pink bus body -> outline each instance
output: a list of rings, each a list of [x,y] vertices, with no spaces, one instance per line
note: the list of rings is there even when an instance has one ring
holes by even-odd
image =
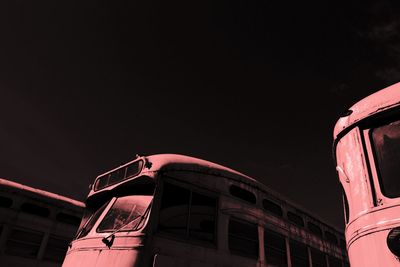
[[[337,122],[334,131],[334,151],[337,171],[339,179],[344,191],[343,199],[345,208],[345,217],[346,223],[345,234],[350,263],[352,267],[381,267],[400,266],[399,258],[400,254],[400,139],[400,82],[379,91],[361,100],[351,107]]]
[[[107,267],[111,266],[126,267],[164,267],[171,266],[178,267],[197,266],[206,267],[289,266],[339,267],[347,266],[347,257],[341,232],[323,222],[246,175],[220,165],[203,160],[181,155],[163,154],[136,158],[132,161],[97,177],[87,197],[86,208],[80,228],[65,257],[63,267]]]

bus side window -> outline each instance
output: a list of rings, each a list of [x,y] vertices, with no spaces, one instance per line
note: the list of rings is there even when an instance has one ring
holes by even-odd
[[[217,204],[216,199],[193,192],[191,201],[190,214],[189,237],[192,239],[202,240],[207,241],[214,242],[215,238],[216,218],[216,210]]]
[[[264,229],[264,241],[265,245],[264,245],[266,261],[267,263],[272,265],[273,266],[287,266],[287,259],[286,244],[285,237],[282,235],[273,231],[268,229]]]
[[[43,256],[43,259],[56,262],[62,262],[66,253],[68,248],[68,244],[70,240],[70,238],[63,237],[50,234],[49,238],[48,239],[47,246],[45,252]]]
[[[319,226],[318,226],[311,222],[308,222],[308,228],[310,231],[310,232],[319,237],[322,238],[322,231]]]
[[[161,205],[160,218],[159,229],[164,232],[170,233],[179,236],[186,237],[187,233],[188,216],[189,210],[190,191],[181,187],[168,183],[164,183],[162,199]]]
[[[287,214],[287,217],[290,222],[292,222],[298,226],[303,227],[304,227],[304,222],[302,217],[294,213],[289,211]]]
[[[329,263],[329,267],[340,267],[342,266],[341,262],[338,258],[330,256],[328,257]]]
[[[164,187],[161,206],[159,229],[163,232],[171,233],[171,234],[193,240],[199,240],[214,243],[215,239],[217,199],[168,183],[164,183]]]
[[[258,225],[238,220],[231,218],[229,222],[229,249],[232,253],[245,256],[246,257],[254,258],[258,258],[259,250],[258,229]]]
[[[7,239],[6,244],[5,253],[11,255],[29,258],[37,258],[42,241],[44,233],[27,229],[23,229],[15,228],[11,232]]]
[[[307,246],[301,243],[294,240],[290,240],[290,251],[291,257],[292,267],[306,267],[310,266],[309,263],[308,255]]]
[[[323,252],[313,248],[311,248],[311,255],[313,267],[327,267],[327,263],[326,260],[325,255]]]

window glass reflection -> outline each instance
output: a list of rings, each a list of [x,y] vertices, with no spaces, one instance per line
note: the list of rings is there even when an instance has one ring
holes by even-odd
[[[118,198],[116,200],[110,209],[107,213],[97,229],[98,232],[102,232],[118,230],[123,226],[123,230],[128,231],[138,227],[137,223],[139,218],[144,214],[151,201],[152,197],[153,196],[136,195],[132,196],[126,196]]]
[[[380,174],[381,191],[385,195],[392,198],[400,196],[400,166],[399,162],[400,156],[400,121],[396,121],[386,125],[372,129],[371,134],[377,162],[379,174]]]

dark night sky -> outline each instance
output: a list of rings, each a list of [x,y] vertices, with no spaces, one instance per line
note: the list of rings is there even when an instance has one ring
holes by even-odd
[[[191,1],[69,1],[3,1],[0,8],[0,177],[83,200],[88,191],[88,186],[98,174],[132,159],[136,154],[179,153],[202,158],[222,164],[252,176],[337,227],[344,228],[339,186],[331,153],[333,127],[340,114],[356,100],[400,80],[399,7],[390,1],[330,2],[240,1],[233,0]]]

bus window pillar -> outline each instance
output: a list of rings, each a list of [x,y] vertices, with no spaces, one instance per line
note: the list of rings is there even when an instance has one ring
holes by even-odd
[[[291,260],[290,246],[289,242],[289,238],[287,236],[285,239],[286,250],[286,254],[287,258],[288,267],[292,267]]]
[[[48,228],[44,233],[44,235],[38,252],[38,256],[37,258],[42,261],[47,247],[47,245],[49,238],[51,232],[55,232],[56,227],[57,225],[56,218],[56,214],[55,210],[50,210],[50,213],[49,218],[52,218],[53,223],[52,221],[51,227]]]
[[[0,255],[3,254],[4,254],[7,238],[9,235],[11,231],[11,225],[7,223],[6,223],[2,225],[2,230],[0,234]]]
[[[313,267],[312,258],[311,254],[311,250],[309,246],[307,246],[307,250],[308,258],[309,266],[312,267]]]
[[[228,234],[228,228],[225,226],[229,225],[229,216],[221,213],[218,214],[219,219],[218,220],[217,235],[217,240],[218,244],[217,245],[218,250],[228,253],[231,251],[229,251],[228,242],[229,239]]]
[[[265,258],[265,254],[264,237],[264,229],[259,223],[258,227],[259,239],[259,258],[260,266],[266,266]]]
[[[325,254],[324,256],[326,264],[327,267],[330,267],[328,256],[328,255]]]
[[[37,259],[42,260],[45,252],[45,250],[47,246],[48,241],[50,233],[45,231],[44,236],[41,243],[37,257]]]

